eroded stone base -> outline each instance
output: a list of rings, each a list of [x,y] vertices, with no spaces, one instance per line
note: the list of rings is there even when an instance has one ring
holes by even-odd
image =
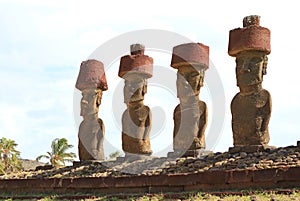
[[[83,161],[73,161],[73,166],[75,166],[88,165],[93,164],[99,164],[104,161],[96,160],[85,160]]]
[[[252,153],[257,152],[264,151],[268,152],[274,149],[276,149],[276,147],[275,146],[263,145],[249,145],[245,146],[238,146],[230,147],[228,151],[230,153],[237,153],[241,152]]]
[[[139,154],[125,153],[125,157],[117,157],[116,160],[118,162],[131,162],[139,160],[142,160],[155,158],[157,157],[151,156],[151,154]]]
[[[173,152],[169,152],[167,155],[168,158],[175,158],[190,157],[199,158],[203,156],[207,155],[211,153],[213,153],[213,152],[208,150],[202,149],[198,149],[194,150],[177,150]]]

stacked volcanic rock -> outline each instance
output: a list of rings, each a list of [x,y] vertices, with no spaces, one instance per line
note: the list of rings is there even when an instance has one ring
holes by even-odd
[[[263,152],[248,153],[244,152],[232,154],[227,152],[210,154],[202,158],[197,158],[189,157],[173,159],[164,157],[160,158],[152,158],[134,161],[130,163],[126,162],[125,163],[117,161],[93,162],[82,163],[75,166],[69,166],[61,168],[42,171],[43,170],[35,171],[25,171],[17,173],[12,173],[0,176],[0,179],[10,179],[17,178],[21,179],[34,178],[63,178],[86,177],[98,177],[134,175],[153,175],[170,174],[193,173],[218,170],[240,170],[247,169],[251,170],[260,169],[279,168],[296,167],[300,167],[300,149],[296,146],[285,147],[277,148],[268,152],[262,151]]]

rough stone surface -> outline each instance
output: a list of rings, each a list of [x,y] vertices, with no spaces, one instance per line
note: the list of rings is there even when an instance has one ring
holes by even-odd
[[[119,74],[118,72],[119,77],[124,78],[128,75],[132,73],[139,74],[148,78],[152,77],[153,71],[153,58],[150,57],[146,55],[144,55],[144,46],[140,44],[134,44],[130,46],[131,54],[132,55],[126,55],[122,57],[121,57],[119,69]]]
[[[116,177],[132,175],[143,175],[147,176],[162,175],[172,175],[188,173],[199,173],[203,172],[206,174],[215,172],[217,170],[233,170],[238,171],[247,170],[251,171],[258,170],[265,170],[265,179],[263,178],[261,174],[254,176],[255,181],[272,180],[275,182],[274,174],[280,176],[280,170],[284,171],[289,168],[300,167],[300,152],[298,146],[290,146],[277,148],[270,151],[261,151],[245,154],[244,152],[238,153],[221,152],[214,153],[198,158],[191,157],[179,158],[169,158],[163,157],[159,158],[151,157],[147,157],[129,162],[125,160],[105,161],[100,162],[94,161],[78,163],[72,166],[68,166],[57,169],[43,170],[35,171],[31,170],[15,173],[11,173],[4,175],[0,175],[0,179],[15,179],[44,178],[69,178],[92,177]],[[235,181],[240,181],[240,177],[245,177],[244,180],[247,180],[248,175],[243,175],[236,172],[232,174],[231,184]],[[279,179],[285,179],[294,180],[297,178],[298,172],[291,172],[291,174]],[[209,181],[203,181],[204,183]]]
[[[124,101],[127,107],[122,116],[122,148],[124,152],[130,154],[134,154],[151,155],[152,152],[150,142],[150,133],[152,121],[151,118],[151,111],[149,107],[144,105],[144,96],[147,91],[147,79],[152,72],[152,66],[153,62],[152,58],[147,56],[150,66],[140,66],[146,64],[144,63],[135,62],[135,61],[139,61],[140,57],[143,57],[143,46],[139,44],[135,44],[131,46],[131,53],[135,55],[133,55],[122,57],[123,58],[131,58],[134,62],[126,64],[121,59],[120,67],[119,71],[119,75],[125,79],[124,92]],[[133,69],[134,73],[128,73],[127,69]]]
[[[144,55],[145,46],[141,44],[132,44],[131,46],[130,44],[130,49],[131,55]]]
[[[209,47],[203,44],[199,43],[188,43],[180,45],[174,47],[173,50],[171,64],[172,67],[177,69],[183,66],[192,66],[198,70],[201,69],[207,69],[209,66]]]
[[[247,48],[251,46],[243,46],[245,43],[241,43],[238,41],[231,40],[233,36],[231,32],[230,32],[230,47],[242,45],[242,47],[239,52],[232,54],[231,48],[229,48],[229,55],[233,55],[236,56],[236,72],[237,86],[239,87],[240,91],[233,99],[231,103],[232,123],[232,127],[234,142],[234,146],[246,146],[259,145],[266,146],[269,142],[270,138],[268,128],[269,120],[270,122],[272,104],[270,92],[262,88],[263,75],[265,75],[268,61],[267,55],[270,51],[259,51],[265,48],[265,44],[259,43],[265,39],[268,40],[268,36],[261,34],[257,38],[255,33],[247,30],[252,30],[261,29],[256,25],[251,25],[245,28],[245,32],[249,33],[249,37],[244,35],[244,32],[237,33],[237,37],[245,38],[245,40],[251,39],[254,45],[258,45],[254,48]],[[254,22],[250,23],[257,23],[254,19]]]
[[[204,79],[204,72],[208,65],[208,47],[199,43],[190,43],[177,46],[173,48],[173,53],[171,66],[178,69],[177,76],[177,96],[181,103],[175,108],[173,116],[174,121],[173,144],[174,153],[168,154],[174,156],[182,152],[184,156],[194,156],[198,155],[197,150],[205,149],[205,131],[207,124],[207,117],[208,115],[206,103],[199,99],[200,89],[203,85]],[[195,68],[194,65],[203,66],[200,68]]]
[[[77,80],[76,84],[76,88],[82,91],[82,90],[87,89],[100,89],[104,91],[108,89],[108,87],[104,70],[104,66],[102,62],[95,60],[88,60],[82,62],[80,67],[80,71]]]
[[[266,28],[259,26],[259,21],[258,17],[254,17],[248,16],[244,18],[244,25],[245,27],[231,30],[229,34],[229,39],[228,54],[231,56],[237,56],[237,54],[243,51],[253,50],[266,52],[264,53],[269,54],[270,54],[271,50],[270,41],[270,30]],[[248,19],[253,19],[251,20]]]
[[[251,25],[255,25],[259,26],[260,24],[260,16],[256,15],[252,15],[244,17],[243,22],[243,27],[247,27]]]

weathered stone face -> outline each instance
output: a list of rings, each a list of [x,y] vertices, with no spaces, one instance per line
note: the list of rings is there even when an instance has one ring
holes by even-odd
[[[130,102],[141,101],[139,100],[144,100],[144,95],[146,94],[147,90],[147,82],[145,78],[137,76],[128,76],[125,81],[124,90],[124,101],[127,105]]]
[[[256,51],[246,51],[239,53],[236,58],[236,72],[237,86],[241,87],[244,86],[248,86],[258,84],[262,82],[263,80],[263,75],[265,71],[267,59],[266,57],[267,57],[264,52]]]
[[[176,84],[177,88],[177,97],[180,98],[186,98],[186,96],[198,96],[200,92],[200,87],[204,86],[203,85],[204,79],[204,70],[197,71],[197,70],[192,67],[189,67],[189,66],[185,68],[182,67],[178,69]]]
[[[101,104],[102,92],[102,90],[98,89],[87,89],[82,91],[81,107],[81,111],[80,115],[83,116],[94,114],[98,113],[100,104]]]

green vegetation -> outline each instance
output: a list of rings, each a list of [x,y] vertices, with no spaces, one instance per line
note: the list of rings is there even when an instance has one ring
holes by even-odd
[[[65,165],[65,162],[73,162],[73,161],[76,156],[76,154],[72,152],[68,152],[66,151],[74,146],[69,144],[68,143],[67,139],[63,138],[59,139],[60,138],[57,138],[53,140],[51,146],[51,152],[47,152],[47,155],[41,155],[36,158],[37,162],[38,161],[43,158],[49,159],[50,164],[54,166],[54,167],[58,167],[62,165]]]
[[[0,174],[4,174],[8,172],[17,171],[22,169],[22,164],[19,158],[20,154],[20,152],[16,150],[17,143],[13,140],[2,137],[0,140]]]

